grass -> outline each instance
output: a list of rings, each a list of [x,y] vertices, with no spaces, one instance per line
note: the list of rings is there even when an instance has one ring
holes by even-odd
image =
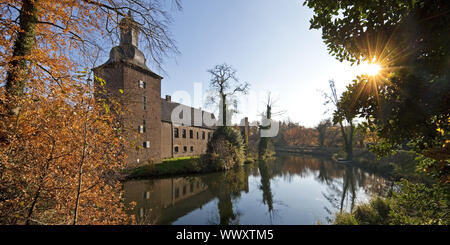
[[[142,178],[151,177],[168,176],[188,174],[197,173],[201,172],[199,165],[200,158],[197,156],[193,157],[182,157],[166,159],[163,160],[162,163],[153,164],[149,165],[150,164],[143,165],[127,171],[127,178]]]

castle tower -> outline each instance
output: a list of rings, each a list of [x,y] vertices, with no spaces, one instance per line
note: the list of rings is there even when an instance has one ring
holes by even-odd
[[[161,158],[161,85],[162,77],[151,71],[147,66],[144,54],[138,49],[139,25],[133,18],[130,11],[127,16],[122,19],[119,24],[120,30],[120,45],[112,48],[110,52],[110,58],[106,63],[94,69],[95,76],[102,78],[106,82],[105,87],[107,92],[107,96],[118,101],[123,105],[124,115],[121,119],[125,133],[124,134],[128,144],[125,148],[128,156],[127,163],[131,165],[138,164],[143,164],[148,161],[155,162],[160,162]]]

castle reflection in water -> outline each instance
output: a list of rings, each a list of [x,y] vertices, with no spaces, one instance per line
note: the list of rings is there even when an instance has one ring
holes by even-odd
[[[277,157],[275,160],[259,162],[225,172],[196,175],[185,177],[153,179],[145,180],[132,180],[124,183],[125,201],[135,205],[131,213],[135,217],[138,224],[270,224],[309,224],[329,221],[335,212],[352,209],[359,201],[366,201],[373,195],[384,195],[390,187],[390,182],[378,176],[368,173],[356,168],[338,164],[325,159],[311,157],[286,155]]]

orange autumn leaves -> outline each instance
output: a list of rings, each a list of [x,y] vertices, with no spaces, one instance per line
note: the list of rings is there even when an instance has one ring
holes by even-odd
[[[122,148],[125,143],[120,136],[119,126],[114,113],[105,113],[104,105],[95,101],[93,81],[88,79],[88,73],[79,71],[89,67],[90,61],[96,58],[92,51],[94,47],[88,44],[94,30],[101,35],[101,22],[104,18],[98,8],[83,1],[34,1],[38,6],[38,23],[35,31],[34,44],[29,55],[23,57],[13,56],[14,43],[20,30],[16,18],[18,14],[15,9],[20,9],[22,1],[12,1],[0,0],[0,30],[5,34],[0,36],[0,76],[4,82],[11,60],[26,60],[27,66],[26,77],[19,78],[26,80],[24,96],[8,97],[4,86],[0,87],[0,224],[125,224],[133,221],[127,216],[122,201],[122,186],[116,174],[124,167],[124,156]],[[11,104],[19,108],[16,114],[11,114],[6,107]]]
[[[77,213],[77,224],[112,224],[129,222],[121,203],[121,186],[115,174],[123,167],[124,156],[121,152],[122,143],[118,134],[113,116],[104,113],[103,107],[97,105],[89,93],[67,91],[63,94],[61,89],[54,88],[52,92],[45,95],[29,94],[22,99],[21,110],[17,117],[11,117],[1,122],[2,134],[7,136],[0,148],[2,201],[0,205],[2,223],[11,224],[72,224],[74,220],[75,208]],[[82,85],[82,89],[89,91],[88,85]],[[79,203],[75,202],[79,196]]]

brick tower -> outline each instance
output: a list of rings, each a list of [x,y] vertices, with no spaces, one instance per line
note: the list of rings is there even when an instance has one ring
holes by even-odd
[[[133,20],[130,11],[127,16],[120,21],[120,45],[112,48],[110,52],[110,58],[106,63],[94,69],[95,76],[102,78],[106,82],[105,87],[107,92],[107,96],[114,98],[123,105],[124,117],[121,119],[128,144],[125,148],[128,156],[127,161],[128,165],[143,164],[148,161],[155,162],[160,162],[161,158],[161,83],[162,77],[151,71],[146,65],[146,59],[144,55],[138,48],[139,25]]]

